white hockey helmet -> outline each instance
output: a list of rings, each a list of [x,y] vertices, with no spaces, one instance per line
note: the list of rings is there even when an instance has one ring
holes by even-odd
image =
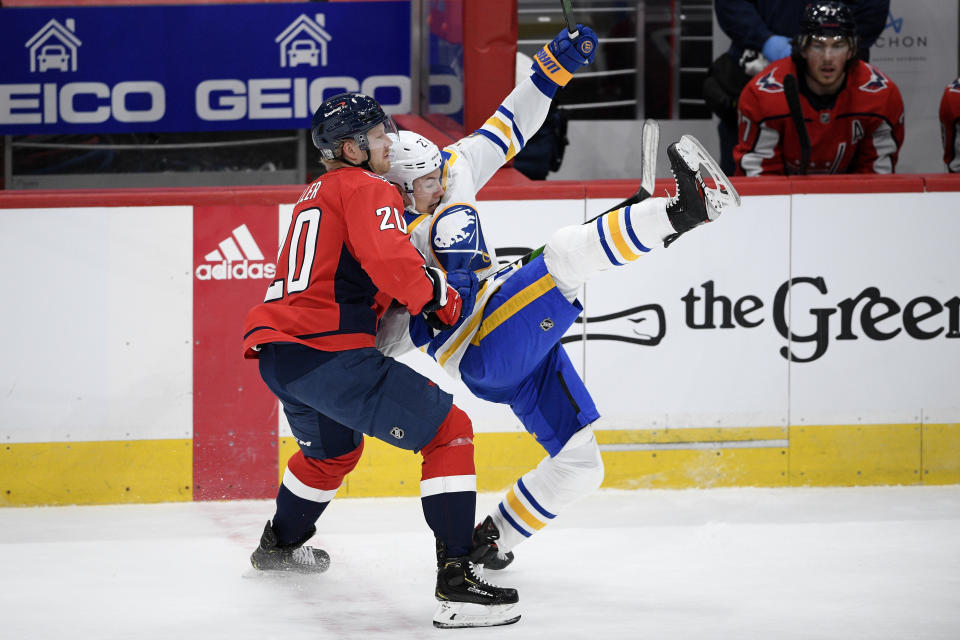
[[[441,166],[442,158],[439,148],[432,142],[426,138],[412,131],[402,130],[397,135],[389,133],[392,143],[389,153],[391,168],[384,176],[388,181],[401,185],[405,192],[412,195],[414,190],[413,182],[418,178],[430,173]]]

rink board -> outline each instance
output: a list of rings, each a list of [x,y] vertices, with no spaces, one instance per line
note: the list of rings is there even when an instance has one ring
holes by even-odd
[[[743,181],[744,207],[625,267],[604,273],[584,287],[584,319],[565,336],[565,346],[594,396],[602,416],[596,425],[611,488],[960,483],[960,374],[960,257],[951,243],[960,235],[960,184],[945,177],[898,176],[887,181]],[[0,505],[73,504],[271,497],[293,444],[278,405],[259,379],[255,363],[240,359],[242,315],[263,296],[273,259],[299,187],[215,191],[6,193],[0,195],[0,253],[10,275],[0,286],[13,311],[0,317],[7,340],[0,378],[0,431],[5,459],[0,467]],[[578,223],[620,200],[622,187],[592,184],[523,187],[501,189],[483,203],[484,234],[504,259],[543,244],[557,226]],[[479,488],[501,490],[538,462],[543,453],[507,408],[475,399],[421,353],[403,359],[450,391],[475,422]],[[420,457],[369,440],[363,460],[341,489],[343,495],[417,495]]]

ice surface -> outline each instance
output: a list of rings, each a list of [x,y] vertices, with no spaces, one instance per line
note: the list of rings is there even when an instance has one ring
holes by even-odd
[[[332,569],[321,576],[266,576],[251,569],[248,558],[274,508],[271,501],[0,509],[0,637],[5,639],[114,638],[145,640],[335,639],[396,640],[468,635],[472,638],[709,639],[960,639],[960,486],[810,489],[724,489],[676,491],[602,491],[574,505],[543,531],[517,548],[515,565],[488,578],[520,590],[523,617],[517,625],[492,629],[436,630],[431,627],[434,551],[417,499],[337,499],[323,516],[313,543],[331,552]],[[482,512],[496,504],[499,495],[479,495]]]

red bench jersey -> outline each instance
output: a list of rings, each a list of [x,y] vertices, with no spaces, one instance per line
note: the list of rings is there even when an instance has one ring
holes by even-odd
[[[960,127],[960,78],[950,83],[945,89],[940,103],[939,116],[940,121],[944,154],[943,156],[944,162],[950,172],[960,172],[960,137],[958,137],[958,127]]]
[[[873,66],[858,60],[848,70],[844,86],[830,104],[817,109],[801,89],[799,97],[806,128],[811,142],[811,152],[806,174],[866,173],[890,174],[894,172],[904,133],[902,97],[896,85]],[[771,64],[753,78],[741,93],[738,104],[739,118],[738,142],[733,152],[738,175],[800,174],[801,149],[797,132],[790,115],[783,89],[783,80],[787,74],[797,75],[797,68],[790,57]]]

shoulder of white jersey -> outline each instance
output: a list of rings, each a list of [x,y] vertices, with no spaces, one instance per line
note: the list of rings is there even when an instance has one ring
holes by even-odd
[[[409,209],[405,209],[403,215],[407,228],[407,232],[412,234],[414,230],[430,217],[429,214],[423,214]]]
[[[483,236],[477,211],[473,205],[466,203],[453,203],[445,206],[433,216],[430,229],[430,248],[437,263],[447,271],[459,269],[467,269],[478,272],[488,268],[493,264]]]
[[[442,159],[441,164],[441,184],[445,192],[448,188],[448,180],[450,179],[452,170],[454,166],[459,158],[459,153],[455,150],[453,145],[441,149],[441,155]]]

